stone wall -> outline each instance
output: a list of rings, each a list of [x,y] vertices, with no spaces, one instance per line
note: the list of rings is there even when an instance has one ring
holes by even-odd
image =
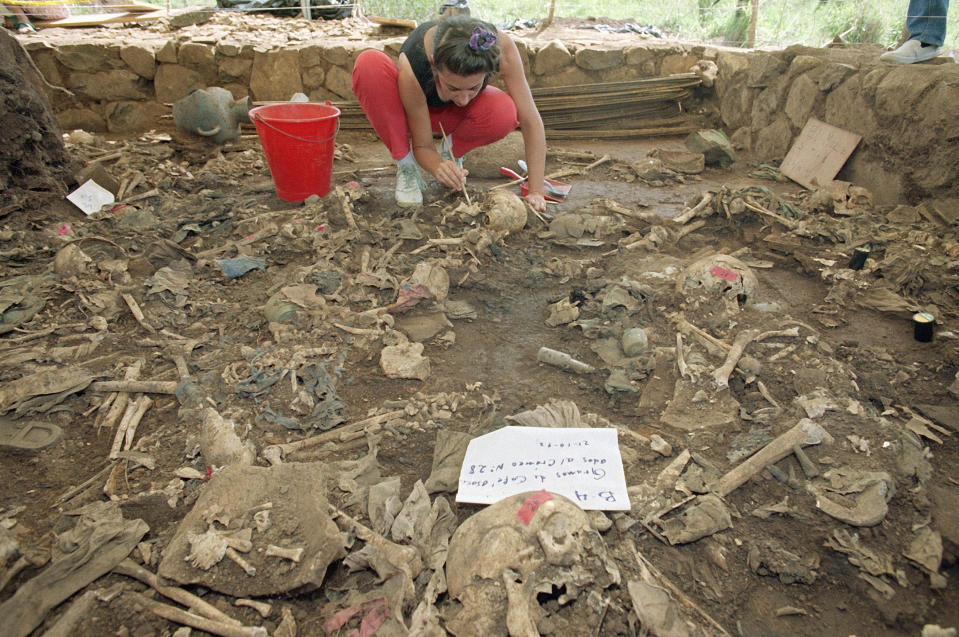
[[[783,157],[810,116],[864,136],[840,177],[870,188],[880,203],[896,203],[928,197],[958,197],[959,188],[959,66],[945,58],[932,63],[904,67],[878,61],[877,47],[815,49],[795,46],[781,51],[745,51],[667,41],[633,34],[597,34],[570,29],[527,37],[514,36],[533,88],[655,77],[690,71],[700,60],[715,60],[720,70],[714,89],[701,90],[706,104],[698,103],[727,132],[746,158],[776,164]],[[217,12],[207,23],[176,28],[166,23],[147,29],[118,28],[85,30],[45,29],[37,36],[20,38],[48,82],[71,89],[73,100],[50,91],[50,98],[62,128],[129,133],[151,129],[171,113],[170,105],[194,89],[220,85],[239,97],[251,96],[256,101],[286,100],[299,91],[316,100],[352,100],[350,73],[357,54],[367,48],[380,48],[395,58],[405,35],[386,36],[374,25],[360,19],[313,23]]]
[[[377,48],[396,58],[405,36],[385,37],[367,33],[321,37],[310,33],[296,35],[296,23],[264,17],[257,19],[267,37],[245,30],[230,29],[220,25],[206,25],[163,32],[120,30],[68,31],[64,29],[43,30],[38,38],[21,39],[43,75],[52,84],[69,88],[77,98],[71,101],[50,95],[61,124],[66,131],[78,128],[96,132],[133,133],[155,127],[159,117],[170,114],[170,106],[193,89],[218,86],[228,89],[236,98],[251,96],[254,101],[282,101],[301,91],[314,100],[352,100],[351,71],[356,56],[364,49]],[[531,41],[515,38],[533,88],[634,79],[686,72],[702,58],[716,59],[717,49],[652,40],[648,45],[602,45],[597,41],[570,42],[557,40]],[[279,24],[287,34],[287,38],[276,38]]]
[[[716,85],[722,121],[735,146],[751,151],[753,159],[778,165],[810,116],[864,137],[839,177],[869,188],[879,203],[891,204],[929,197],[959,197],[959,66],[946,57],[933,63],[905,66],[879,61],[879,47],[827,48],[792,47],[776,52],[720,52],[718,58],[719,74]]]

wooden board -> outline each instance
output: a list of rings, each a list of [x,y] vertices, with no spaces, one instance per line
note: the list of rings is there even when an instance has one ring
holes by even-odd
[[[35,26],[42,28],[63,27],[86,27],[120,23],[136,23],[152,21],[166,16],[166,10],[156,10],[151,12],[134,11],[118,13],[97,13],[71,16],[60,20],[48,21],[34,21]]]
[[[373,16],[367,16],[367,19],[377,24],[384,26],[404,28],[412,30],[416,28],[417,24],[415,20],[392,18]]]
[[[813,190],[830,184],[833,180],[861,140],[861,136],[822,122],[814,118],[810,118],[788,152],[780,167],[781,173],[807,188]]]
[[[139,13],[156,11],[165,8],[161,6],[135,2],[124,2],[126,1],[115,4],[102,5],[104,7],[116,12],[128,12]]]

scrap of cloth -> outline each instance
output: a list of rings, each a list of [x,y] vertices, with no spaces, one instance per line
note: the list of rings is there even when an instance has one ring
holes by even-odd
[[[0,606],[0,615],[3,619],[2,634],[6,637],[26,637],[38,627],[50,611],[75,593],[110,571],[129,555],[150,528],[143,520],[124,520],[118,504],[111,502],[96,502],[83,508],[75,528],[61,537],[59,544],[62,554],[55,557],[48,568],[18,588],[14,595]]]

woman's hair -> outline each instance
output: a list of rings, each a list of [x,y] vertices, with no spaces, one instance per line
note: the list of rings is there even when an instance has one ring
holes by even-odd
[[[438,68],[444,68],[451,73],[462,76],[472,75],[478,73],[490,73],[498,71],[501,52],[496,27],[489,23],[464,15],[458,15],[445,18],[438,23],[433,42],[433,64]]]

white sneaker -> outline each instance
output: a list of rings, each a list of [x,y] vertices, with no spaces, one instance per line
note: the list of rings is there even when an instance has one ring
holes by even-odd
[[[940,52],[939,47],[933,46],[922,46],[919,40],[911,39],[895,50],[884,53],[880,57],[881,60],[893,62],[901,64],[909,64],[926,61],[934,58],[938,56]]]
[[[448,161],[453,160],[458,168],[463,168],[463,157],[458,158],[454,157],[450,148],[447,147],[446,141],[444,138],[441,142],[440,149],[439,153],[443,161]]]
[[[423,199],[421,188],[422,179],[417,164],[413,163],[397,164],[397,176],[395,192],[396,203],[401,207],[413,207],[422,205]]]

